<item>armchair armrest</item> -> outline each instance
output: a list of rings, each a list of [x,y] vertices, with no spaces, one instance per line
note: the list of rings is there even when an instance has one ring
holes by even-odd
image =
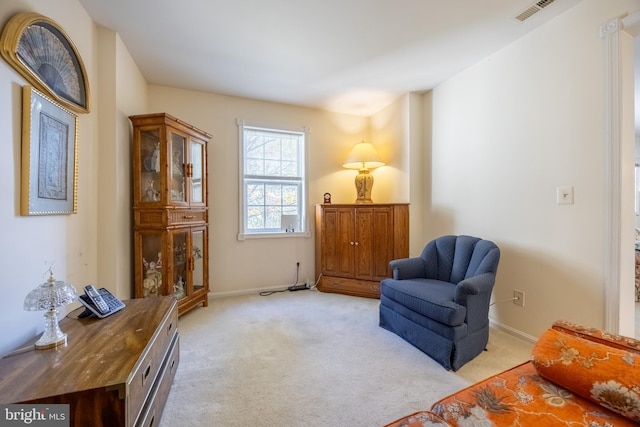
[[[484,273],[477,276],[471,277],[458,283],[455,290],[454,301],[459,304],[467,306],[467,297],[470,295],[478,295],[485,292],[489,292],[490,293],[495,282],[495,273]]]
[[[425,260],[419,257],[414,258],[403,258],[390,261],[389,266],[392,270],[394,279],[399,280],[417,278],[426,278]]]

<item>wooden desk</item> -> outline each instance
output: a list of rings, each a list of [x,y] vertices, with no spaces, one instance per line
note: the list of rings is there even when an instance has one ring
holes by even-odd
[[[68,335],[66,345],[46,350],[33,350],[0,359],[0,403],[31,403],[70,404],[71,426],[149,426],[158,424],[179,362],[178,304],[173,296],[125,300],[125,308],[104,319],[93,317],[81,319],[66,318],[60,321],[60,329]]]

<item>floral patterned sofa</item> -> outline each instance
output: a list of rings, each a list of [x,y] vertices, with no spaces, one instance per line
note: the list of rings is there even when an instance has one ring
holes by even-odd
[[[538,340],[532,352],[531,360],[461,390],[433,404],[430,411],[417,412],[393,422],[385,427],[468,426],[586,426],[590,427],[633,426],[640,424],[640,341],[593,328],[583,327],[567,321],[557,321]]]

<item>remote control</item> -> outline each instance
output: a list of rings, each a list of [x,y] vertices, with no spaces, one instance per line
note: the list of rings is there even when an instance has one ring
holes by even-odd
[[[95,305],[98,310],[101,314],[105,314],[109,311],[109,307],[102,297],[93,285],[87,285],[84,289],[86,294],[91,300]]]

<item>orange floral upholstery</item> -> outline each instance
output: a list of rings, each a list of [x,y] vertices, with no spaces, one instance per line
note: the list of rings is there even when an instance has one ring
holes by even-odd
[[[631,426],[635,425],[632,421],[610,411],[595,403],[577,396],[540,376],[531,362],[527,362],[460,391],[434,404],[430,410],[443,418],[450,426],[555,426],[560,425],[583,426]]]
[[[575,323],[564,320],[559,320],[553,323],[552,328],[562,332],[584,338],[588,340],[616,348],[635,352],[640,354],[640,340],[620,335],[607,332],[597,328],[581,326]]]
[[[549,329],[538,340],[533,351],[533,363],[540,376],[585,398],[600,404],[635,421],[640,423],[640,355],[634,351],[623,350],[591,341],[581,337],[563,333],[554,329]]]
[[[540,338],[534,348],[531,360],[465,388],[433,404],[430,411],[418,412],[387,425],[387,427],[468,426],[573,426],[596,427],[633,426],[640,424],[640,341],[594,328],[588,328],[565,321],[557,321]]]

